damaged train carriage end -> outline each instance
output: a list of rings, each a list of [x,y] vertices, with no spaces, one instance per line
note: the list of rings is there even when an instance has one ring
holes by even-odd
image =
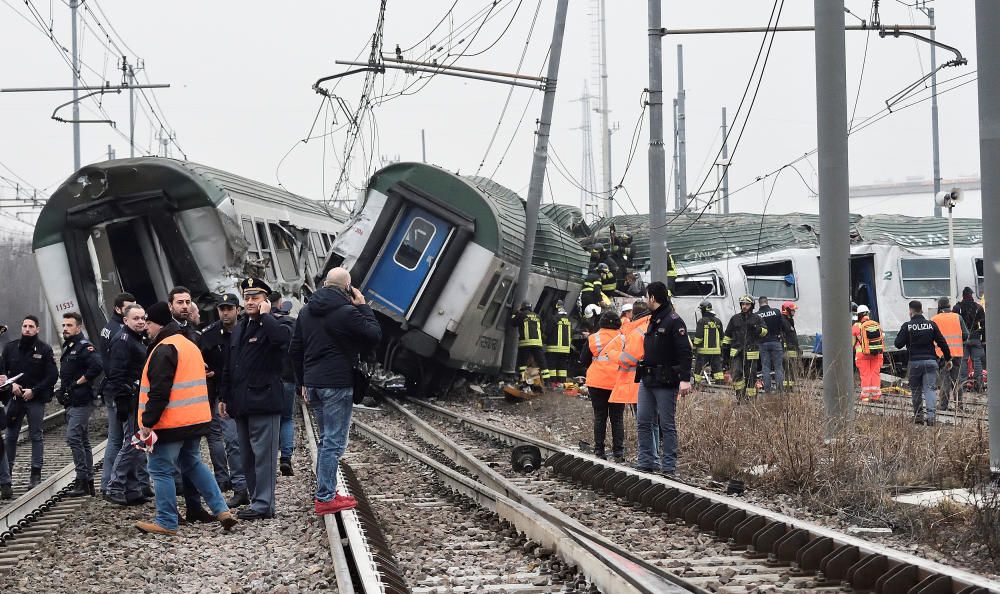
[[[370,181],[365,196],[334,245],[326,267],[344,266],[377,314],[385,336],[378,353],[381,367],[404,376],[409,393],[423,395],[445,391],[459,372],[492,375],[501,371],[516,279],[524,251],[525,223],[524,202],[516,193],[488,179],[456,175],[438,167],[417,163],[395,163],[375,173]],[[556,300],[562,300],[570,307],[576,302],[589,258],[575,238],[541,214],[539,220],[527,298],[543,316],[552,311]]]
[[[57,322],[65,311],[79,311],[91,333],[104,325],[116,294],[130,291],[145,306],[166,298],[168,291],[177,284],[189,287],[205,321],[214,318],[215,294],[235,292],[241,278],[249,274],[261,275],[297,304],[315,288],[315,279],[347,215],[300,196],[211,167],[171,159],[151,157],[108,161],[85,166],[66,180],[52,195],[40,213],[32,244],[50,312]]]

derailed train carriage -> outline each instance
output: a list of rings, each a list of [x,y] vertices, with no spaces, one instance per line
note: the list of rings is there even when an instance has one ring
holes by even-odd
[[[33,248],[41,276],[44,292],[56,325],[65,311],[79,311],[91,333],[104,326],[115,295],[127,290],[145,305],[164,299],[173,285],[188,286],[206,321],[214,315],[215,294],[235,291],[241,278],[251,274],[263,276],[298,303],[315,290],[315,281],[347,214],[300,196],[211,167],[171,159],[150,157],[107,161],[82,167],[55,191],[41,211],[34,233]]]
[[[459,371],[490,375],[500,372],[518,269],[524,265],[531,265],[527,298],[537,312],[547,316],[559,299],[571,310],[577,299],[590,257],[574,237],[541,213],[536,230],[536,248],[529,263],[524,258],[525,219],[524,200],[513,191],[485,178],[458,175],[434,166],[418,163],[396,163],[373,174],[362,201],[335,242],[327,267],[344,266],[377,314],[385,337],[378,353],[382,367],[405,376],[410,389],[424,394],[445,390]]]

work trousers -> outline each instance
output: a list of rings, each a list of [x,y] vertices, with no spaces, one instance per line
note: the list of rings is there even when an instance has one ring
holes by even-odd
[[[756,351],[739,351],[732,357],[731,366],[731,375],[738,402],[743,402],[751,397],[755,397],[757,393],[756,385],[757,379],[757,368],[759,360],[759,353]]]
[[[93,462],[92,449],[89,439],[89,421],[93,408],[91,404],[80,406],[66,406],[67,429],[66,442],[71,451],[77,480],[89,482],[93,480]]]
[[[650,387],[644,379],[640,384],[638,392],[637,426],[638,452],[638,467],[643,468],[659,468],[665,472],[675,472],[677,456],[677,436],[675,419],[677,388]],[[658,422],[661,443],[654,445],[654,425]],[[659,450],[662,445],[662,456]]]
[[[605,442],[608,420],[611,420],[612,446],[612,454],[616,459],[624,456],[624,404],[608,403],[612,390],[592,387],[588,388],[594,416],[594,454],[600,458],[606,458]]]
[[[539,368],[542,381],[551,379],[551,375],[547,363],[544,350],[541,346],[519,346],[517,357],[518,371],[523,374],[528,368],[528,364],[529,360],[533,360],[534,366]]]
[[[567,363],[569,358],[569,354],[549,351],[546,351],[545,356],[548,364],[549,372],[549,379],[564,382],[568,379],[568,367]]]
[[[131,438],[138,430],[137,414],[130,414],[124,423],[119,423],[119,430],[124,436],[120,443],[119,452],[111,464],[110,477],[105,490],[110,494],[124,495],[128,499],[135,499],[141,497],[143,488],[149,486],[150,480],[147,468],[146,453],[131,445]]]
[[[184,441],[157,443],[149,455],[148,470],[155,487],[156,513],[156,522],[159,526],[175,531],[179,522],[176,499],[176,489],[174,476],[178,469],[185,477],[189,477],[193,488],[198,491],[192,495],[196,500],[199,494],[205,499],[212,514],[217,516],[228,509],[221,492],[213,479],[213,475],[201,460],[200,439],[196,438]]]
[[[855,362],[859,371],[860,379],[860,399],[863,403],[872,400],[878,401],[882,397],[881,386],[881,369],[883,362],[883,354],[879,353],[873,354],[867,354],[858,352],[855,356]]]
[[[964,348],[963,374],[967,372],[970,360],[971,361],[974,384],[974,388],[977,392],[981,392],[984,386],[983,377],[983,365],[985,354],[984,346],[980,338],[969,339]]]
[[[12,399],[8,406],[8,411],[14,411],[8,417],[8,422],[5,445],[6,452],[9,469],[13,469],[16,454],[18,437],[25,418],[27,419],[31,444],[31,469],[40,471],[43,464],[44,447],[43,436],[44,431],[43,426],[45,403],[36,399],[25,401],[18,399]]]
[[[283,396],[282,409],[280,419],[279,442],[280,460],[290,460],[294,452],[294,423],[293,419],[294,415],[295,395],[295,383],[282,381]]]
[[[769,341],[763,342],[759,345],[759,352],[762,369],[763,379],[763,388],[765,392],[772,392],[773,388],[782,389],[784,385],[784,370],[783,366],[784,352],[784,348],[780,341]],[[772,380],[772,371],[774,374],[774,380]]]
[[[787,390],[794,388],[797,380],[801,373],[801,359],[797,350],[790,350],[786,349],[783,362],[784,372],[784,380],[783,387]]]
[[[938,365],[935,360],[909,361],[908,379],[915,420],[919,421],[926,415],[926,421],[931,422],[935,421],[936,403],[936,388]]]
[[[696,356],[694,382],[699,384],[705,381],[705,372],[707,367],[709,376],[712,384],[721,383],[724,379],[724,369],[721,354],[706,354],[698,353]]]
[[[964,393],[963,388],[963,383],[961,377],[962,367],[957,358],[952,361],[953,365],[949,371],[946,367],[946,362],[942,361],[939,364],[938,376],[939,404],[938,408],[943,411],[948,410],[950,402],[954,397],[957,408],[962,406]]]
[[[250,508],[268,517],[273,517],[275,510],[275,490],[278,460],[280,413],[270,415],[252,415],[237,417],[236,421],[248,492],[251,501]]]

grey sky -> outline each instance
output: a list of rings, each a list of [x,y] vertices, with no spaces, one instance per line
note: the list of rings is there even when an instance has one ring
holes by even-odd
[[[102,46],[93,14],[107,27],[103,13],[132,50],[145,60],[150,80],[174,85],[156,95],[188,158],[273,184],[280,160],[309,129],[321,100],[310,88],[314,79],[343,70],[334,59],[353,59],[368,42],[377,18],[378,1],[279,3],[175,0],[168,3],[115,0],[89,1],[82,33],[82,60],[112,83],[120,82],[113,56]],[[376,108],[378,143],[373,152],[366,139],[364,151],[389,158],[420,160],[420,129],[426,130],[429,161],[450,169],[476,173],[508,92],[507,86],[438,76],[414,95],[397,98]],[[730,171],[733,190],[815,147],[815,93],[813,36],[809,33],[785,33],[777,36],[754,110]],[[720,106],[734,114],[760,42],[760,34],[666,37],[664,47],[667,104],[676,91],[675,44],[684,42],[688,117],[688,186],[693,192],[708,172],[719,141]],[[68,93],[0,95],[0,160],[36,187],[51,190],[72,171],[71,127],[48,119],[55,105],[69,99]],[[621,129],[612,137],[614,179],[621,176],[647,81],[646,2],[640,0],[608,1],[608,58],[611,118]],[[931,175],[929,101],[890,116],[850,138],[852,184]],[[574,178],[581,175],[580,96],[585,79],[591,79],[589,0],[571,1],[552,138],[553,147]],[[0,6],[0,87],[69,85],[71,73],[49,40],[31,24],[23,1],[3,0]],[[922,75],[929,63],[928,46],[905,39],[881,39],[872,34],[856,113],[859,118],[881,111],[885,99]],[[540,93],[517,88],[481,174],[521,192],[528,184],[534,124],[540,108]],[[942,172],[945,179],[979,172],[976,85],[972,83],[940,96]],[[281,164],[280,179],[287,189],[315,199],[331,192],[340,170],[336,160],[344,144],[344,131],[327,136],[325,163],[323,138],[296,147]],[[763,0],[733,1],[663,2],[665,27],[765,26],[773,3]],[[452,0],[388,1],[385,29],[385,52],[417,43],[451,6]],[[943,70],[941,80],[975,70],[975,35],[972,3],[949,0],[936,2],[940,41],[957,46],[970,60],[968,67]],[[513,71],[517,64],[537,1],[526,0],[501,42],[481,56],[460,58],[458,65]],[[816,206],[800,177],[788,169],[778,180],[768,212],[811,210]],[[127,142],[107,125],[83,125],[82,162],[103,160],[110,142],[120,157],[128,155]],[[550,39],[555,1],[543,0],[522,71],[538,74]],[[646,126],[624,185],[637,209],[647,210]],[[61,44],[69,47],[69,9],[60,1],[32,1]],[[478,52],[498,38],[519,0],[502,0],[470,48]],[[847,33],[849,113],[857,91],[866,33]],[[759,211],[774,178],[733,195],[733,210]],[[924,22],[924,16],[895,1],[881,6],[883,23]],[[780,24],[812,24],[812,1],[786,2]],[[581,193],[550,166],[549,177],[557,201],[578,205]],[[125,95],[106,95],[103,106],[126,134],[128,103]],[[488,4],[483,0],[459,0],[452,15],[455,27]],[[353,106],[357,103],[363,76],[346,78],[335,91]],[[137,126],[139,153],[157,149],[146,117],[139,116]],[[376,91],[400,90],[413,77],[391,72],[377,82]],[[406,54],[413,58],[448,34],[447,22],[427,41]],[[497,163],[531,95],[525,118],[501,166]],[[809,185],[815,187],[815,157],[798,166]],[[867,19],[871,2],[848,0],[849,9]],[[618,193],[618,211],[633,212],[625,193]],[[363,185],[363,167],[352,168],[351,182]],[[320,115],[314,136],[334,127]],[[85,69],[85,80],[92,85],[103,78]],[[0,184],[0,197],[14,193]],[[668,112],[668,152],[672,132]]]

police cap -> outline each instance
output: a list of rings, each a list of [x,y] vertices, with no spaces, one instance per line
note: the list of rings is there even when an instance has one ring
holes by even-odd
[[[226,293],[221,296],[217,303],[217,307],[240,307],[240,301],[238,296],[232,293]]]
[[[257,277],[248,277],[241,281],[240,286],[241,291],[244,295],[257,293],[261,292],[267,294],[271,293],[272,289],[264,280]]]

